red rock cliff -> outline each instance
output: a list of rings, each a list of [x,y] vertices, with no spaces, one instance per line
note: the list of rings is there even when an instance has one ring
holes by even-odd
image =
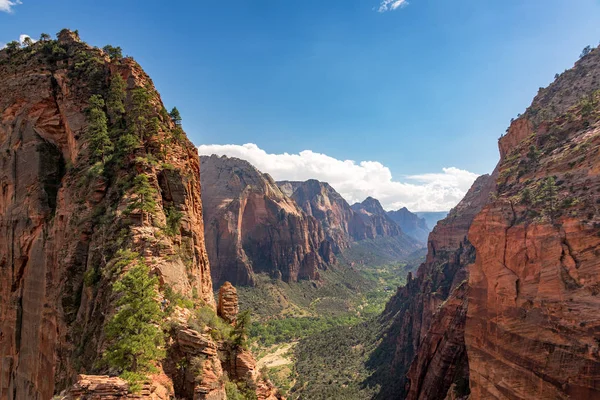
[[[248,162],[234,158],[213,156],[209,157],[202,156],[202,182],[206,190],[202,193],[205,211],[205,230],[208,254],[211,261],[213,278],[215,283],[230,281],[235,284],[253,285],[255,272],[265,272],[289,282],[301,279],[316,279],[319,275],[319,269],[325,268],[335,260],[329,243],[319,222],[311,216],[306,215],[298,205],[281,191],[270,176],[261,173]]]
[[[207,254],[205,250],[197,150],[170,118],[149,78],[134,60],[127,58],[111,59],[102,51],[82,43],[74,32],[63,30],[57,40],[41,41],[22,49],[0,50],[0,399],[49,399],[78,380],[78,374],[115,374],[98,362],[108,343],[103,328],[115,311],[115,296],[110,288],[129,266],[119,250],[135,251],[159,280],[161,290],[167,288],[214,311],[215,305]],[[144,388],[144,398],[187,397],[173,389],[178,372],[169,369],[169,359],[157,360],[158,374]],[[195,392],[194,399],[224,398],[222,371],[218,362],[205,365],[205,377],[216,377],[210,387]],[[108,114],[109,136],[91,133],[88,112],[93,94],[107,100],[96,110],[102,115]],[[184,341],[187,319],[174,324],[167,345],[177,347]],[[87,389],[100,379],[82,375]],[[124,87],[111,92],[112,83],[123,77]],[[122,109],[110,103],[111,93],[121,99]],[[122,392],[119,380],[109,379],[108,384]],[[219,346],[209,338],[203,352]]]
[[[546,89],[542,89],[524,116],[514,121],[499,144],[501,159],[491,178],[479,178],[465,198],[431,233],[426,262],[419,268],[416,279],[411,279],[388,304],[382,318],[389,326],[381,346],[382,351],[390,350],[389,368],[376,370],[374,380],[385,383],[380,398],[453,399],[467,396],[471,399],[600,399],[600,348],[597,339],[600,333],[599,299],[600,275],[600,223],[598,209],[600,198],[600,51],[595,49]]]

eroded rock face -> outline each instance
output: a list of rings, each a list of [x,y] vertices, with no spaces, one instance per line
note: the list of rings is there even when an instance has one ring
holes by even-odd
[[[600,74],[600,50],[596,49],[577,63],[573,69],[564,73],[549,88],[542,90],[524,116],[513,122],[507,134],[499,141],[503,156],[499,164],[498,188],[495,198],[476,217],[469,230],[469,238],[477,250],[476,261],[470,266],[468,318],[465,331],[470,371],[471,399],[535,398],[562,399],[600,398],[600,316],[597,311],[600,306],[600,223],[598,205],[600,201],[600,126],[596,75]]]
[[[319,271],[336,260],[318,220],[305,214],[292,199],[282,193],[270,176],[261,173],[245,161],[233,158],[212,156],[202,156],[202,182],[206,189],[203,193],[206,242],[212,268],[213,280],[216,285],[229,281],[237,285],[254,285],[254,272],[265,272],[289,282],[301,279],[318,279]]]
[[[308,214],[316,218],[322,225],[328,240],[332,245],[334,252],[339,253],[350,247],[354,242],[363,241],[367,239],[377,239],[389,237],[397,238],[396,252],[408,254],[416,250],[421,246],[418,241],[406,235],[397,223],[391,220],[378,201],[372,198],[367,198],[364,202],[350,206],[329,184],[315,180],[309,180],[304,182],[290,181],[277,182],[282,191],[287,194]]]
[[[238,313],[238,298],[237,291],[233,285],[229,282],[225,282],[220,288],[219,291],[217,307],[217,312],[219,316],[230,323],[234,322]]]
[[[0,223],[0,398],[45,400],[70,387],[80,374],[106,374],[96,363],[106,347],[104,324],[114,312],[114,298],[110,287],[123,271],[116,267],[119,248],[139,253],[162,283],[189,297],[195,296],[214,309],[215,305],[207,256],[204,243],[199,167],[196,148],[182,135],[174,135],[175,126],[164,112],[160,97],[142,68],[132,59],[110,60],[102,51],[83,44],[73,32],[64,31],[58,41],[39,42],[25,49],[0,52]],[[131,93],[136,88],[145,87],[149,97],[148,111],[156,123],[156,130],[143,137],[130,153],[118,155],[104,166],[110,173],[95,169],[90,157],[86,110],[91,94],[99,94],[106,98],[108,82],[118,74],[126,81],[125,120],[132,109]],[[156,208],[144,215],[129,206],[138,196],[133,192],[131,182],[140,174],[147,178]],[[178,228],[167,235],[164,231],[168,209],[180,212]]]
[[[485,205],[494,187],[494,176],[484,175],[477,179],[463,200],[452,210],[447,218],[439,222],[429,237],[427,259],[419,268],[415,277],[409,274],[406,285],[400,288],[387,305],[382,317],[382,324],[389,327],[377,353],[386,354],[383,360],[372,357],[370,362],[376,371],[373,379],[383,386],[379,398],[385,399],[398,396],[414,399],[443,398],[453,384],[464,392],[465,386],[465,349],[463,332],[466,316],[466,293],[467,266],[474,261],[475,250],[467,238],[468,229],[477,212]],[[446,329],[452,325],[452,334],[447,334]]]
[[[600,223],[598,209],[600,198],[600,95],[597,91],[600,85],[600,50],[595,49],[546,89],[542,89],[526,113],[514,122],[499,143],[501,158],[493,176],[479,178],[465,198],[444,220],[439,222],[430,236],[426,262],[389,303],[383,317],[393,321],[381,348],[394,349],[391,372],[381,381],[391,383],[392,389],[382,391],[381,398],[400,396],[412,399],[494,399],[600,399],[600,315],[597,311],[600,306]]]

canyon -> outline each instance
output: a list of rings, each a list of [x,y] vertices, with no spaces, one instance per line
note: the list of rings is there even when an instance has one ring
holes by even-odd
[[[478,177],[463,199],[447,214],[413,214],[405,208],[387,213],[373,196],[351,206],[331,185],[317,180],[277,182],[242,159],[198,155],[196,148],[187,138],[177,113],[167,111],[150,77],[134,59],[86,45],[75,31],[63,30],[56,37],[0,51],[0,399],[165,399],[224,400],[231,398],[273,400],[285,398],[266,372],[259,369],[248,338],[249,318],[242,297],[265,309],[263,322],[283,337],[302,323],[324,324],[312,335],[284,345],[296,367],[289,398],[460,399],[600,399],[600,49],[592,49],[546,88],[541,88],[528,109],[514,120],[499,141],[500,160],[492,173]],[[256,286],[265,280],[290,290],[276,293],[272,310]],[[361,253],[348,257],[357,249],[391,253],[388,262],[374,262]],[[391,288],[372,271],[407,279]],[[417,259],[426,242],[425,260],[414,270],[405,260]],[[276,311],[294,314],[284,326]],[[362,302],[335,298],[353,294]],[[361,291],[375,281],[382,287]],[[368,302],[385,297],[386,304]]]

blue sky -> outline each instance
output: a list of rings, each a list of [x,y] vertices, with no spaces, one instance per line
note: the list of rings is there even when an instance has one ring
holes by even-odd
[[[268,154],[293,153],[309,150],[340,160],[378,161],[397,178],[440,172],[450,166],[478,174],[490,172],[498,160],[497,139],[505,130],[511,118],[524,110],[540,87],[549,85],[555,73],[570,67],[586,44],[597,45],[600,38],[600,0],[456,0],[409,0],[409,4],[386,12],[377,12],[382,0],[312,0],[178,1],[44,1],[24,0],[9,13],[0,12],[0,42],[7,42],[27,33],[35,38],[42,32],[54,33],[65,27],[79,30],[82,38],[93,45],[117,44],[138,61],[152,77],[168,108],[175,105],[181,110],[187,135],[198,145],[254,143]]]

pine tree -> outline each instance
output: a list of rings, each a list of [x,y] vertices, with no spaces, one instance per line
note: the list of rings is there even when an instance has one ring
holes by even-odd
[[[158,279],[149,275],[150,271],[148,266],[138,259],[137,263],[130,268],[113,286],[113,293],[119,296],[116,305],[118,310],[106,325],[106,338],[110,343],[103,355],[105,360],[110,367],[118,369],[123,373],[144,373],[153,371],[154,367],[153,363],[164,356],[163,344],[164,339],[160,325],[163,318],[163,314],[158,303],[155,298],[157,291]]]
[[[104,109],[105,102],[100,95],[92,95],[89,100],[89,106],[87,110],[88,122],[87,132],[89,139],[89,144],[91,156],[94,161],[100,160],[103,164],[106,160],[107,156],[111,154],[114,149],[113,145],[108,134],[107,119]]]
[[[48,41],[52,38],[51,37],[50,35],[46,33],[42,33],[40,36],[40,41]]]
[[[130,112],[131,124],[135,135],[142,141],[148,136],[146,132],[150,121],[149,117],[151,109],[149,92],[144,88],[139,87],[132,90],[132,106]]]
[[[114,47],[111,45],[107,45],[103,47],[103,50],[108,54],[111,59],[118,59],[122,58],[122,51],[121,47]]]
[[[234,328],[232,333],[232,337],[234,346],[238,348],[247,349],[247,344],[248,330],[251,323],[251,318],[249,310],[246,310],[240,313],[239,313],[236,319]]]
[[[169,114],[170,117],[176,127],[181,127],[182,118],[181,117],[180,113],[176,107],[173,107],[173,108]]]
[[[157,205],[155,200],[156,190],[150,184],[147,175],[143,174],[138,174],[133,181],[133,191],[136,196],[135,201],[130,206],[130,210],[140,210],[143,223],[147,220],[146,216],[154,212]]]
[[[116,124],[125,112],[126,88],[126,84],[122,77],[118,72],[111,79],[106,103],[109,117],[112,124]]]

